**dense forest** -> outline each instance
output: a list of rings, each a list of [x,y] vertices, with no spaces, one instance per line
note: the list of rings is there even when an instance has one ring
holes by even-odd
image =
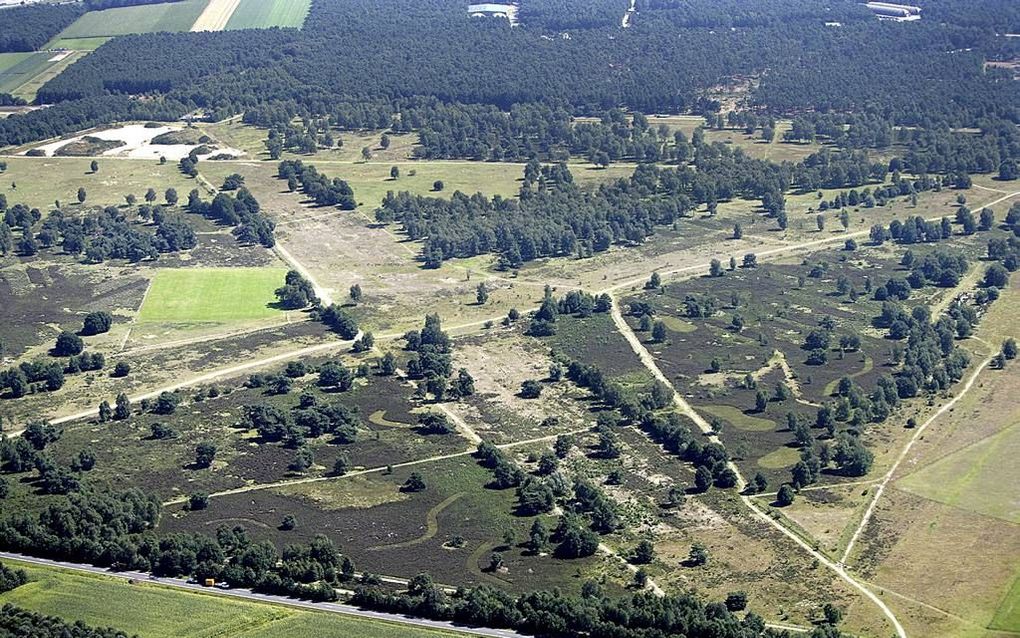
[[[620,25],[622,17],[629,6],[629,0],[524,0],[519,7],[518,19],[525,28],[550,31],[563,31],[577,29],[606,28]]]
[[[84,12],[80,4],[70,4],[36,4],[4,9],[0,10],[0,52],[26,52],[40,50],[50,39],[72,23]]]
[[[1019,122],[1020,85],[994,69],[984,70],[983,60],[1016,58],[1020,45],[998,36],[1019,20],[1013,2],[993,2],[995,9],[974,11],[961,0],[941,0],[932,7],[933,18],[907,24],[881,22],[850,0],[821,5],[807,0],[784,0],[766,3],[642,0],[628,30],[619,29],[626,3],[605,0],[573,13],[573,0],[521,7],[522,27],[511,28],[502,20],[471,19],[462,5],[435,0],[396,0],[385,7],[366,2],[319,0],[304,29],[211,33],[148,34],[114,39],[41,88],[38,100],[58,106],[0,123],[0,142],[17,142],[125,116],[132,102],[91,103],[84,110],[77,102],[110,94],[158,94],[163,99],[145,103],[146,117],[175,117],[191,108],[202,108],[214,118],[245,111],[254,124],[280,123],[294,117],[330,117],[334,125],[351,127],[412,126],[432,132],[425,144],[426,157],[514,158],[529,153],[533,145],[571,145],[562,129],[566,115],[599,114],[615,106],[640,111],[714,113],[719,107],[706,90],[739,78],[757,78],[742,100],[762,118],[811,112],[826,116],[830,133],[846,122],[865,133],[834,137],[857,144],[882,144],[894,125],[943,130],[963,126],[990,130],[999,122]],[[490,137],[501,130],[495,114],[516,108],[526,116],[492,144]],[[338,41],[358,55],[336,55]],[[522,129],[524,123],[538,123],[537,129]]]

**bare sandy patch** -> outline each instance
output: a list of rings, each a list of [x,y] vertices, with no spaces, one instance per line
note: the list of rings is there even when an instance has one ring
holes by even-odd
[[[163,156],[169,161],[177,161],[189,155],[198,145],[190,145],[184,144],[170,145],[152,144],[153,138],[172,131],[181,130],[181,126],[169,125],[149,128],[141,124],[130,124],[101,131],[88,133],[87,137],[123,142],[120,146],[105,151],[98,156],[158,160]],[[76,137],[61,140],[39,146],[34,149],[43,151],[46,156],[54,156],[58,150],[70,144],[79,142],[87,136],[83,134]],[[216,147],[210,154],[215,155],[225,154],[236,157],[243,156],[244,152],[237,149]]]

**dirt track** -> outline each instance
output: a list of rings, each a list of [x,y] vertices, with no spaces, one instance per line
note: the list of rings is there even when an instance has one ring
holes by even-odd
[[[191,27],[191,31],[195,32],[200,31],[222,31],[240,3],[240,0],[211,0],[209,4],[204,10]]]

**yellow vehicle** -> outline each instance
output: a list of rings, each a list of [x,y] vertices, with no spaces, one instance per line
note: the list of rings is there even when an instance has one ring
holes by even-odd
[[[203,585],[206,587],[214,587],[216,584],[215,579],[209,578],[208,578],[204,580]]]

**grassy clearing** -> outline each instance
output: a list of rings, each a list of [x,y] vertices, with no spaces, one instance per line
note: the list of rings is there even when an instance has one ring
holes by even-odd
[[[773,451],[758,459],[758,465],[764,468],[771,469],[778,469],[791,467],[797,463],[800,459],[800,454],[797,449],[789,447],[781,447]]]
[[[161,195],[169,187],[174,187],[184,200],[187,193],[198,186],[197,182],[183,175],[173,163],[162,165],[155,161],[110,159],[99,158],[100,170],[94,175],[90,170],[91,158],[44,158],[12,157],[6,159],[8,167],[0,180],[0,190],[11,204],[22,203],[45,211],[57,200],[64,202],[74,201],[79,187],[84,187],[87,192],[86,206],[122,205],[127,194],[134,194],[141,202],[148,188],[153,188]]]
[[[257,28],[286,27],[301,28],[311,6],[311,0],[242,0],[227,23],[226,30]]]
[[[711,415],[719,418],[729,423],[738,429],[751,432],[769,432],[776,430],[776,424],[773,420],[752,416],[739,409],[732,406],[722,405],[707,405],[700,408],[703,411]]]
[[[184,0],[180,2],[123,7],[98,11],[91,11],[85,14],[59,34],[55,40],[103,37],[144,33],[188,31],[208,4],[210,0]]]
[[[157,271],[139,314],[139,322],[171,322],[176,323],[241,321],[268,318],[278,315],[279,311],[270,305],[275,301],[274,290],[282,285],[286,270],[274,268],[188,268]]]
[[[409,626],[238,600],[142,583],[133,585],[116,578],[20,564],[14,561],[4,561],[13,566],[26,568],[31,579],[30,583],[0,596],[0,603],[11,603],[30,610],[96,626],[112,626],[128,634],[149,638],[175,638],[182,636],[205,638],[228,636],[239,638],[270,638],[314,636],[333,638],[356,635],[362,638],[439,638],[463,634],[414,628]]]

